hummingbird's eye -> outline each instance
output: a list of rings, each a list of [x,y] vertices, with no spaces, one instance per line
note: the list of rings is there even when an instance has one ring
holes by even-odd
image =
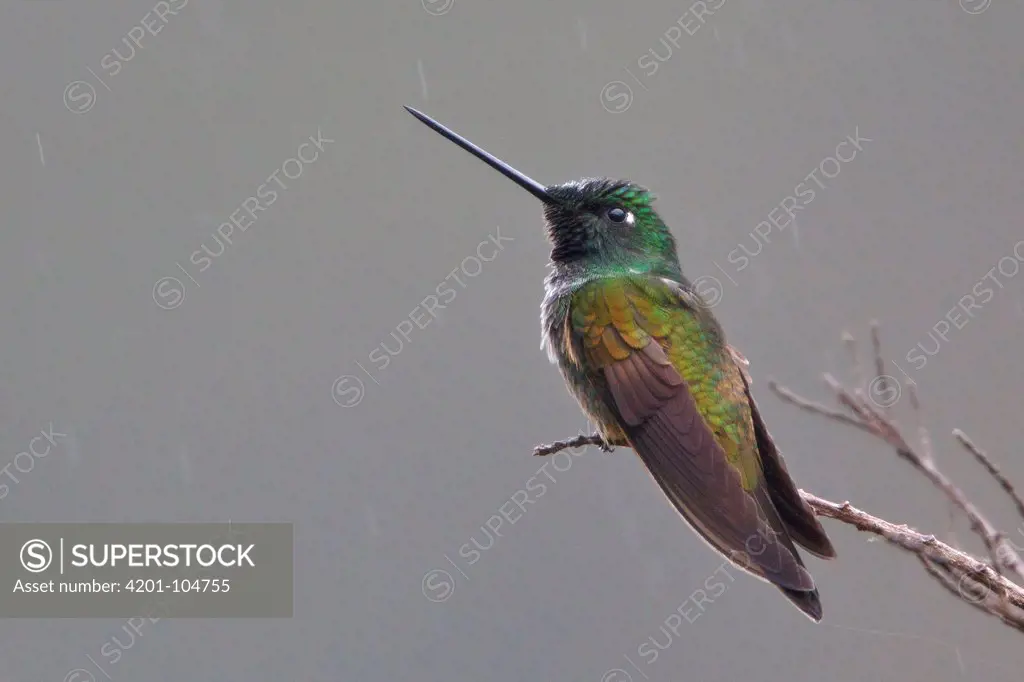
[[[624,221],[627,217],[627,213],[623,208],[616,207],[609,210],[607,214],[610,220],[615,223],[620,223]]]

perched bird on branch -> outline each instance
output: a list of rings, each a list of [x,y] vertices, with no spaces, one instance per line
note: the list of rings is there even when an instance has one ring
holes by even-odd
[[[673,236],[653,207],[653,194],[628,180],[590,179],[549,186],[539,184],[427,116],[407,107],[420,121],[504,174],[542,202],[551,250],[552,271],[545,281],[546,293],[542,306],[543,344],[580,406],[597,426],[605,447],[628,446],[634,450],[683,519],[714,549],[750,573],[777,586],[805,615],[819,622],[823,609],[815,585],[795,545],[826,559],[836,554],[817,518],[792,481],[752,399],[742,356],[729,347],[717,319],[683,274]]]

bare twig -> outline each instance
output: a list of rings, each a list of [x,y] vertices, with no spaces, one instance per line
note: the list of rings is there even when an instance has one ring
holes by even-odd
[[[781,399],[806,411],[835,420],[841,423],[858,428],[868,433],[873,433],[871,429],[858,420],[838,410],[826,406],[820,403],[812,401],[797,395],[787,388],[780,385],[774,380],[770,379],[767,384]]]
[[[875,365],[876,379],[879,383],[879,388],[884,396],[893,388],[889,386],[888,377],[885,373],[885,364],[881,353],[880,330],[880,326],[877,320],[873,320],[871,324],[872,347],[875,359]],[[888,414],[889,407],[887,404],[884,408]],[[871,387],[868,387],[869,392]]]
[[[536,456],[547,456],[558,452],[562,450],[590,445],[605,446],[603,439],[598,434],[589,435],[581,434],[574,438],[555,442],[549,445],[543,445],[535,447],[533,454]]]
[[[997,481],[1015,504],[1020,515],[1024,519],[1024,500],[994,462],[990,459],[986,453],[977,447],[961,429],[954,429],[952,434],[988,471]]]
[[[1007,611],[1003,597],[993,599],[991,593],[970,578],[965,576],[959,580],[954,579],[950,573],[923,556],[917,556],[926,571],[941,585],[956,597],[975,608],[985,613],[998,617],[1006,624],[1024,633],[1024,625],[1019,617],[1013,613]]]
[[[817,515],[834,519],[884,538],[892,544],[919,557],[935,570],[942,572],[945,577],[953,579],[954,588],[963,600],[977,602],[984,601],[979,595],[995,595],[1006,600],[1014,607],[1023,611],[1015,616],[1019,626],[1024,630],[1024,588],[1014,583],[993,571],[989,565],[936,539],[933,535],[924,535],[904,525],[897,525],[869,514],[852,506],[849,502],[838,504],[801,490],[801,494]]]

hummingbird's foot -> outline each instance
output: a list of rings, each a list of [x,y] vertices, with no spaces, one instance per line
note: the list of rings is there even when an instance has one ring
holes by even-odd
[[[614,451],[615,447],[607,442],[603,440],[600,441],[599,446],[602,451],[606,453],[610,453]]]

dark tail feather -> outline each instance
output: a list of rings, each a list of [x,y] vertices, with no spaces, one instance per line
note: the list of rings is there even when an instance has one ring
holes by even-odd
[[[747,388],[747,396],[751,408],[758,448],[761,459],[764,477],[774,506],[794,541],[819,558],[828,559],[835,558],[836,553],[824,529],[790,477],[784,458],[777,449]]]
[[[798,591],[780,587],[779,588],[786,597],[806,615],[815,622],[820,622],[823,614],[822,607],[817,589],[810,591]]]
[[[789,475],[781,454],[775,451],[773,456],[762,457],[764,476],[774,505],[793,540],[810,552],[823,559],[835,558],[836,553],[827,535],[808,504],[804,501]]]

